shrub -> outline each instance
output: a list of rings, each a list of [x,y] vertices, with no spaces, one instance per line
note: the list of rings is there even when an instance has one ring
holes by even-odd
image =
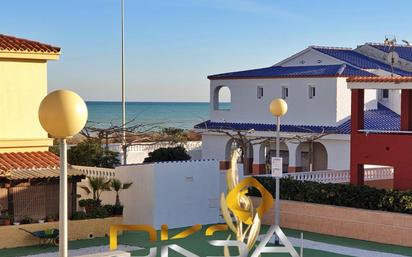
[[[101,143],[99,139],[87,139],[72,147],[68,151],[68,162],[73,165],[78,165],[98,167],[112,168],[120,164],[118,157],[119,153],[108,150],[102,147]]]
[[[144,163],[156,162],[171,161],[176,161],[189,160],[191,159],[190,155],[188,155],[186,150],[185,148],[181,146],[176,146],[178,147],[173,147],[161,148],[157,149],[152,152],[148,153],[149,157],[148,157],[144,159]]]
[[[405,191],[378,189],[362,185],[362,186],[343,184],[322,183],[306,181],[299,181],[288,178],[281,179],[280,194],[281,199],[298,201],[321,204],[358,208],[364,209],[388,211],[393,212],[407,213],[412,214],[412,191]],[[275,193],[274,187],[275,179],[268,177],[255,177],[274,197]],[[253,196],[261,196],[255,188],[251,188],[248,193]]]
[[[82,199],[80,200],[79,201],[79,206],[82,207],[86,207],[91,206],[96,207],[100,206],[100,202],[102,201],[91,199]]]
[[[101,207],[99,207],[97,208],[93,210],[92,210],[90,214],[88,212],[87,216],[90,218],[105,218],[110,216],[108,212],[105,208]]]
[[[114,205],[106,204],[107,205],[103,205],[102,208],[104,208],[107,212],[109,216],[114,216],[115,207]]]
[[[88,216],[85,212],[79,211],[77,212],[73,212],[72,215],[71,219],[74,220],[80,220],[87,219],[88,217]]]
[[[33,223],[33,219],[27,216],[23,218],[20,222],[20,224],[29,224]]]

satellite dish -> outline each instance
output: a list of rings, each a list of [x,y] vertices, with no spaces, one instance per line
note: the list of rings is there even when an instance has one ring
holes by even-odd
[[[394,51],[392,51],[388,53],[386,57],[386,61],[392,65],[393,65],[398,63],[399,57],[398,53]]]

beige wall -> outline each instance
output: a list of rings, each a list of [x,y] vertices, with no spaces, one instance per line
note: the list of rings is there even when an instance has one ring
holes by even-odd
[[[46,150],[47,146],[51,144],[51,140],[46,140],[47,134],[42,128],[39,122],[37,113],[40,102],[47,93],[47,62],[43,60],[7,59],[0,58],[0,115],[1,119],[0,126],[0,151],[7,151],[7,148],[11,148],[15,151],[21,149],[25,151],[30,150]]]
[[[32,232],[35,231],[39,231],[52,228],[57,229],[59,225],[58,222],[46,222],[48,223],[20,225],[0,226],[0,249],[34,245],[39,245],[39,240],[18,228],[22,228]],[[109,235],[109,231],[110,225],[122,223],[122,217],[109,217],[111,218],[69,221],[68,227],[69,229],[69,240],[73,240],[86,239],[90,238],[90,234],[93,237],[101,237]]]
[[[314,204],[301,202],[281,200],[281,225],[282,227],[317,233],[350,238],[411,247],[412,245],[412,215],[350,208],[327,205]],[[274,219],[274,207],[263,217],[262,224],[272,224]],[[254,198],[256,204],[258,199]]]

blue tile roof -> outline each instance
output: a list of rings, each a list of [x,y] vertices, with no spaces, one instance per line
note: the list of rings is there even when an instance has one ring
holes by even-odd
[[[330,48],[320,47],[311,47],[320,52],[340,60],[362,69],[379,69],[387,71],[392,72],[391,66],[385,63],[376,60],[361,54],[351,49]],[[403,76],[412,76],[412,72],[405,71],[394,67],[394,73]]]
[[[388,53],[394,50],[399,56],[400,57],[406,60],[411,61],[412,61],[412,47],[410,46],[403,46],[397,45],[393,47],[391,46],[380,44],[367,44],[369,45],[384,52]]]
[[[395,131],[400,131],[400,116],[386,107],[378,103],[378,109],[365,111],[365,130]],[[281,131],[284,132],[309,133],[319,133],[346,134],[350,134],[351,126],[351,120],[349,119],[338,126],[328,126],[306,125],[281,125]],[[241,123],[213,122],[209,120],[196,125],[195,126],[196,129],[225,130],[243,130],[245,131],[253,129],[256,131],[275,131],[275,124]]]
[[[265,68],[233,72],[226,73],[208,76],[209,79],[218,79],[241,78],[257,78],[264,77],[266,78],[271,77],[275,78],[276,77],[334,77],[369,76],[376,76],[376,75],[360,69],[354,67],[350,65],[342,64],[337,65],[328,65],[306,66],[274,66]]]

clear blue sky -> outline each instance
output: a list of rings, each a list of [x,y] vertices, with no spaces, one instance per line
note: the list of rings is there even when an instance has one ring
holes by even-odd
[[[382,42],[385,35],[396,35],[399,43],[403,38],[412,41],[412,1],[358,1],[346,0],[342,1],[326,0],[322,1],[228,0],[126,0],[126,49],[127,67],[126,72],[128,101],[209,101],[209,91],[207,75],[229,71],[270,66],[282,59],[303,49],[309,45],[347,46],[352,47],[367,41]],[[68,88],[76,91],[88,100],[120,100],[120,0],[38,0],[14,0],[1,3],[0,33],[42,41],[62,47],[62,55],[59,61],[49,62],[49,89]]]

